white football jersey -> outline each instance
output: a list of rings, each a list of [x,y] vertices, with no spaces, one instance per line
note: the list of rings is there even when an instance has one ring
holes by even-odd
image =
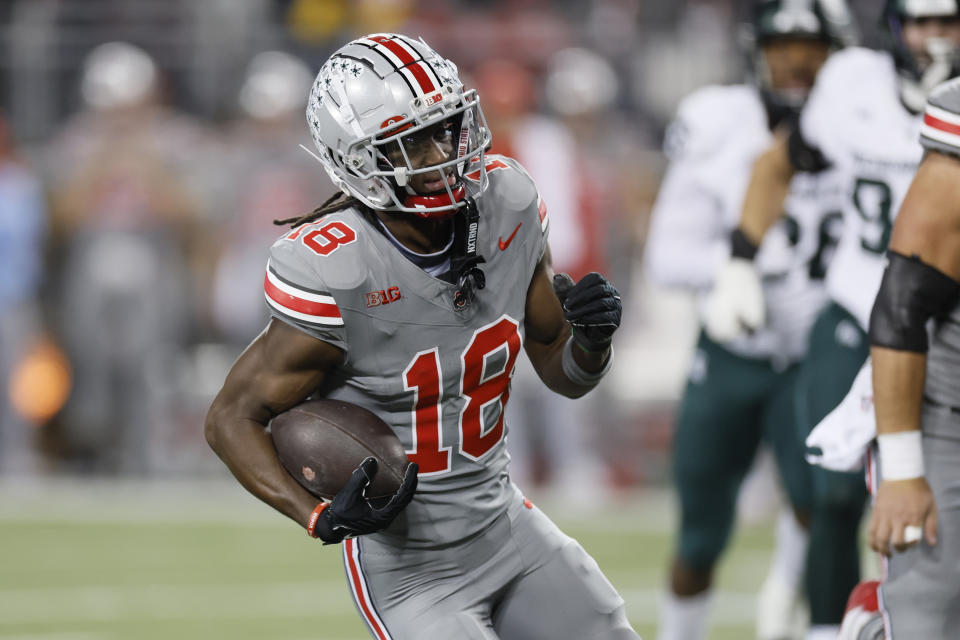
[[[730,234],[739,222],[744,197],[756,157],[773,143],[765,109],[756,88],[746,85],[705,87],[691,94],[680,105],[676,119],[667,133],[666,151],[671,163],[657,198],[645,256],[648,273],[658,284],[695,290],[701,298],[701,309],[718,270],[730,255]],[[783,219],[766,235],[755,262],[761,274],[767,309],[767,326],[753,334],[744,336],[724,346],[746,357],[798,359],[805,353],[809,329],[826,299],[823,279],[838,231],[832,229],[840,221],[841,187],[833,170],[814,175],[798,174],[791,184]]]
[[[842,235],[827,277],[827,290],[830,297],[853,315],[865,330],[885,266],[885,257],[893,222],[922,156],[919,138],[921,115],[910,113],[900,100],[894,63],[889,53],[859,48],[849,48],[832,56],[822,69],[801,117],[801,132],[806,142],[819,148],[843,177],[845,192]]]

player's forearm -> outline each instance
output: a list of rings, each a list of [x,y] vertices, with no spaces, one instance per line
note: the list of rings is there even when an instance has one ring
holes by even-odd
[[[537,351],[531,352],[528,345],[528,353],[543,382],[554,392],[570,398],[579,398],[593,389],[606,372],[612,356],[612,349],[609,348],[602,352],[587,352],[573,343],[568,333],[543,350],[541,355],[535,355]],[[564,365],[564,351],[569,362]],[[579,368],[571,370],[572,364]]]
[[[795,171],[789,160],[786,143],[778,141],[773,147],[757,158],[745,196],[740,218],[739,227],[754,244],[760,245],[767,232],[782,215],[784,205]]]
[[[256,421],[239,417],[218,408],[215,403],[208,415],[205,428],[206,438],[210,446],[237,479],[250,493],[299,524],[305,526],[318,500],[303,489],[285,470],[280,463],[269,435],[262,424]]]
[[[926,354],[873,346],[871,352],[873,375],[874,401],[878,434],[893,433],[920,429],[926,361]]]

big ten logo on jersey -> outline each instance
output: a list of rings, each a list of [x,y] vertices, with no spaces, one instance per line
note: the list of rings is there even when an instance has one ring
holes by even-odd
[[[322,256],[328,256],[341,246],[353,243],[357,238],[357,233],[353,228],[341,221],[333,221],[325,223],[316,223],[295,229],[285,237],[286,240],[293,241],[299,240],[314,252]]]
[[[367,308],[385,305],[403,298],[398,286],[393,286],[384,290],[370,291],[365,294]]]
[[[485,163],[484,168],[487,173],[500,169],[507,169],[508,165],[500,159],[494,159]],[[481,173],[481,169],[478,168],[463,175],[465,177],[473,181],[479,181]]]

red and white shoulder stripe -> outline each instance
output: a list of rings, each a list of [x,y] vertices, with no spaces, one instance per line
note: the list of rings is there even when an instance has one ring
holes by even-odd
[[[921,137],[960,149],[960,115],[932,105],[928,104],[925,111],[921,128]]]
[[[549,224],[549,218],[547,214],[547,209],[546,204],[539,192],[537,194],[537,202],[539,218],[542,232],[546,232]]]
[[[277,274],[269,262],[264,281],[264,290],[267,303],[278,312],[298,322],[316,326],[329,327],[344,326],[343,318],[333,296],[328,293],[300,287],[281,277]]]

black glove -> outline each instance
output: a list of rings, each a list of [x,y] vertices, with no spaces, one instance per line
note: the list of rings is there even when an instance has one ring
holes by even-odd
[[[380,531],[387,527],[412,499],[416,490],[418,478],[418,465],[412,462],[408,464],[402,483],[395,494],[382,507],[374,508],[364,496],[365,490],[377,473],[378,463],[374,457],[368,457],[352,473],[346,484],[336,495],[327,508],[322,511],[316,526],[316,536],[328,544],[340,543],[345,537],[362,535]]]
[[[603,352],[610,346],[613,334],[620,325],[622,304],[618,290],[604,276],[592,271],[575,284],[570,276],[564,273],[556,274],[553,280],[553,287],[563,307],[564,317],[573,327],[572,335],[576,344],[587,352]]]

